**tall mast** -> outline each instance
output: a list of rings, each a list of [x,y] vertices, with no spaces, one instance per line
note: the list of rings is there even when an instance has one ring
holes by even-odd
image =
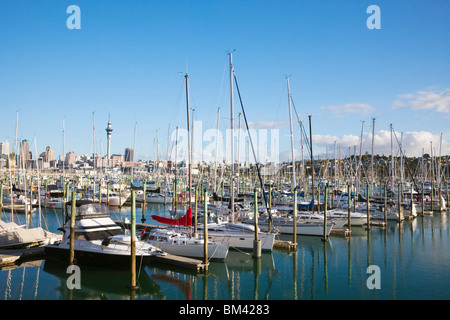
[[[395,176],[394,169],[394,164],[393,147],[393,135],[392,137],[393,131],[392,124],[390,124],[391,144],[391,192],[393,196],[394,190],[394,180]]]
[[[292,193],[293,192],[296,186],[296,178],[295,165],[294,144],[294,139],[293,128],[292,119],[291,100],[290,87],[289,82],[289,78],[290,77],[286,76],[287,81],[288,95],[289,116],[290,122],[290,137],[291,143],[292,163],[292,170],[293,174],[292,178],[293,180],[291,185],[292,189]]]
[[[234,114],[233,105],[233,73],[232,56],[232,52],[229,53],[230,81],[230,108],[231,142],[231,184],[230,188],[231,198],[230,205],[231,203],[231,222],[234,223],[234,140],[234,127],[233,120],[234,122],[233,112]]]
[[[312,138],[311,115],[309,115],[309,122],[310,140],[310,154],[311,158],[312,178],[312,184],[311,188],[312,200],[312,210],[314,214],[314,196],[315,192],[314,187],[314,176],[315,170],[313,158]],[[320,196],[318,200],[319,202],[320,200]]]
[[[63,116],[62,123],[62,124],[63,142],[62,140],[63,144],[63,149],[62,147],[63,155],[63,159],[64,159],[65,155],[65,129],[64,118]],[[63,179],[65,179],[65,165],[64,160],[63,161]]]
[[[96,162],[95,157],[96,151],[95,134],[95,114],[93,111],[93,159],[94,169],[96,169],[97,165],[96,167]]]
[[[188,177],[189,197],[189,205],[190,207],[191,197],[191,177],[192,179],[191,172],[191,159],[190,132],[190,124],[189,117],[190,112],[189,109],[189,94],[188,79],[188,75],[187,72],[185,76],[186,88],[186,96],[187,116],[187,123],[188,139],[187,137],[188,145],[188,152],[187,156],[188,166]]]
[[[301,145],[301,151],[302,163],[301,172],[303,187],[303,194],[304,194],[303,198],[306,197],[306,191],[305,172],[305,167],[304,156],[304,152],[303,133],[303,124],[301,119],[300,122],[300,127]]]
[[[374,162],[374,142],[375,124],[375,118],[372,118],[373,123],[372,126],[372,138],[371,163],[371,190],[373,196],[374,179],[374,166],[373,168]]]
[[[217,113],[217,124],[216,143],[215,156],[214,175],[214,192],[217,192],[216,182],[217,174],[217,164],[218,150],[218,146],[219,128],[220,111],[220,107],[219,106]]]
[[[239,176],[240,170],[240,142],[241,124],[241,113],[239,113],[238,116],[238,136],[237,155],[237,180],[238,178],[237,185],[237,193],[238,195],[240,190],[239,185],[240,185],[239,180],[240,174]]]

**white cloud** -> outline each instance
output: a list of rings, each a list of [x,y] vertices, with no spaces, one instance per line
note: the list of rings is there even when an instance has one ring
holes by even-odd
[[[423,148],[425,153],[431,154],[431,145],[433,148],[433,154],[438,156],[441,148],[441,156],[450,153],[450,143],[443,138],[442,143],[442,147],[440,144],[441,135],[436,135],[426,131],[413,131],[403,133],[403,137],[401,132],[396,132],[392,139],[394,155],[398,155],[399,143],[402,142],[402,147],[403,151],[406,156],[421,156]],[[354,154],[354,148],[356,145],[356,153],[359,155],[360,137],[355,135],[345,135],[340,137],[327,135],[313,135],[313,145],[317,147],[317,153],[313,150],[315,154],[324,152],[326,147],[328,147],[328,153],[333,154],[335,141],[337,147],[341,147],[341,156],[348,156],[349,148],[351,153]],[[375,133],[374,140],[374,154],[391,155],[391,134],[389,130],[381,130]],[[372,140],[372,133],[366,133],[363,135],[362,152],[371,154]]]
[[[370,105],[369,104],[359,103],[348,103],[350,104],[337,105],[333,106],[321,107],[321,109],[326,110],[333,113],[336,117],[341,117],[347,114],[355,114],[364,116],[374,112],[376,109]]]
[[[417,92],[413,94],[412,93],[399,95],[398,96],[399,99],[395,100],[393,104],[394,109],[406,107],[415,110],[429,110],[434,111],[440,113],[445,113],[450,114],[450,89],[445,89],[440,91],[436,90],[422,90]]]

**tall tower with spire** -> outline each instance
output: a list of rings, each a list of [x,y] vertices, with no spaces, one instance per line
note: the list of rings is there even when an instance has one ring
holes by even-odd
[[[109,167],[109,165],[111,156],[110,152],[111,136],[113,130],[111,125],[110,114],[109,112],[109,117],[108,124],[106,129],[107,135],[107,161]]]

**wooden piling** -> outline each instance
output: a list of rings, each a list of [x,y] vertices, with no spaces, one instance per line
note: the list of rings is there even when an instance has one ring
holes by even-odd
[[[70,233],[70,249],[69,264],[74,266],[75,262],[74,245],[75,238],[74,233],[75,225],[76,205],[76,200],[75,193],[76,192],[72,191],[71,214],[71,218]]]
[[[295,246],[294,248],[296,251],[297,243],[297,212],[298,208],[297,203],[297,188],[295,188],[294,191],[294,199],[293,222],[293,245]]]
[[[366,216],[367,214],[366,230],[370,230],[370,211],[369,194],[369,186],[370,185],[366,184]]]
[[[423,217],[425,213],[424,206],[425,201],[424,196],[424,183],[422,180],[422,191],[421,189],[422,195],[422,208],[421,213]]]
[[[324,191],[324,221],[323,234],[322,241],[328,241],[327,230],[327,205],[328,189],[328,185],[326,185]],[[319,203],[320,201],[320,190],[319,192]],[[319,212],[320,214],[320,211]]]
[[[198,186],[196,186],[195,189],[194,195],[195,199],[194,210],[194,232],[193,236],[196,237],[198,236],[198,226],[197,222],[198,206]]]
[[[387,183],[385,183],[384,188],[384,221],[386,225],[387,223]]]
[[[205,196],[204,207],[204,256],[203,260],[204,266],[204,271],[208,273],[208,207],[208,200],[207,191],[205,188],[204,192]]]
[[[403,220],[403,214],[401,204],[402,185],[400,182],[398,185],[398,210],[399,222]]]
[[[128,288],[132,290],[135,290],[139,288],[139,285],[137,285],[136,280],[136,242],[135,244],[136,238],[136,211],[135,194],[135,190],[131,190],[131,234],[130,232],[131,240],[131,278],[131,282]]]
[[[348,221],[347,226],[348,224],[348,229],[351,230],[351,189],[350,184],[347,184],[348,198]]]
[[[257,190],[258,189],[254,188],[254,221],[255,237],[253,245],[253,255],[252,257],[256,259],[260,259],[261,257],[261,244],[258,233],[259,228],[258,227],[258,205],[257,194]]]

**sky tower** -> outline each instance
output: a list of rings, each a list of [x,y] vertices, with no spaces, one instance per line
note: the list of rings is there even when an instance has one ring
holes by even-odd
[[[111,125],[110,116],[110,112],[109,115],[108,125],[106,129],[107,135],[107,160],[108,166],[111,157],[110,150],[111,138],[111,134],[113,130]]]

